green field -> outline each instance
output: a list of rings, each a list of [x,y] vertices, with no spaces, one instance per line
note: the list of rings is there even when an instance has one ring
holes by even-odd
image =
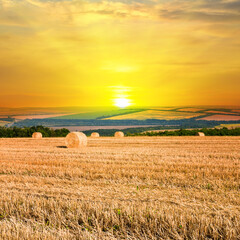
[[[239,128],[240,126],[240,124],[220,124],[220,125],[216,127],[220,128],[224,127],[229,128]]]
[[[4,126],[10,122],[4,121],[0,121],[0,126]]]
[[[116,116],[125,115],[138,112],[145,111],[142,109],[117,109],[119,110],[105,111],[87,112],[75,114],[68,115],[51,118],[52,119],[77,119],[81,120],[86,119],[102,119]]]

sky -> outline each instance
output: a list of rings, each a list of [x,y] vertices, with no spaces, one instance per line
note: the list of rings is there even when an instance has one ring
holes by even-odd
[[[86,0],[0,0],[0,107],[40,107],[75,106],[109,106],[113,105],[152,106],[199,105],[239,105],[240,101],[240,0],[114,0],[110,1]]]

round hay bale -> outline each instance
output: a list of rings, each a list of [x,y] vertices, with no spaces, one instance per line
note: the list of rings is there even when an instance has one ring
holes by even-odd
[[[91,137],[95,138],[100,137],[99,133],[97,132],[93,132],[91,135]]]
[[[116,131],[114,136],[117,137],[124,137],[124,133],[120,131],[117,132]]]
[[[202,132],[197,132],[196,136],[199,136],[204,137],[206,135]]]
[[[32,134],[32,138],[37,139],[41,139],[42,137],[42,133],[40,132],[35,132]]]
[[[70,148],[78,148],[83,147],[87,145],[87,138],[85,134],[81,132],[73,132],[69,133],[66,137],[65,142],[67,147]]]

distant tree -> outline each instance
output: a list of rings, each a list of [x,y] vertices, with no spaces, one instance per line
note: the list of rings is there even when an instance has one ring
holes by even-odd
[[[17,127],[9,127],[11,128],[4,127],[0,127],[0,138],[4,138],[23,137],[31,137],[34,132],[41,132],[44,138],[45,137],[64,137],[70,132],[69,130],[65,128],[55,130],[47,127],[39,126],[34,126],[32,127],[25,127],[21,128]]]

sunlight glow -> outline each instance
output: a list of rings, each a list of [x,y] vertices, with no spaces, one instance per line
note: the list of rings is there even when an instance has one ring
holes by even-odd
[[[130,100],[126,98],[116,98],[118,99],[114,99],[114,105],[118,107],[123,108],[127,107],[131,105]]]
[[[112,64],[108,64],[102,67],[101,69],[104,70],[120,73],[126,73],[135,72],[139,70],[140,69],[136,66],[132,65],[114,64],[110,63]]]
[[[113,98],[112,97],[113,105],[114,105],[120,108],[125,108],[133,104],[131,97],[130,91],[131,93],[132,89],[132,88],[128,86],[118,85],[116,86],[109,86],[110,91],[111,90]]]

